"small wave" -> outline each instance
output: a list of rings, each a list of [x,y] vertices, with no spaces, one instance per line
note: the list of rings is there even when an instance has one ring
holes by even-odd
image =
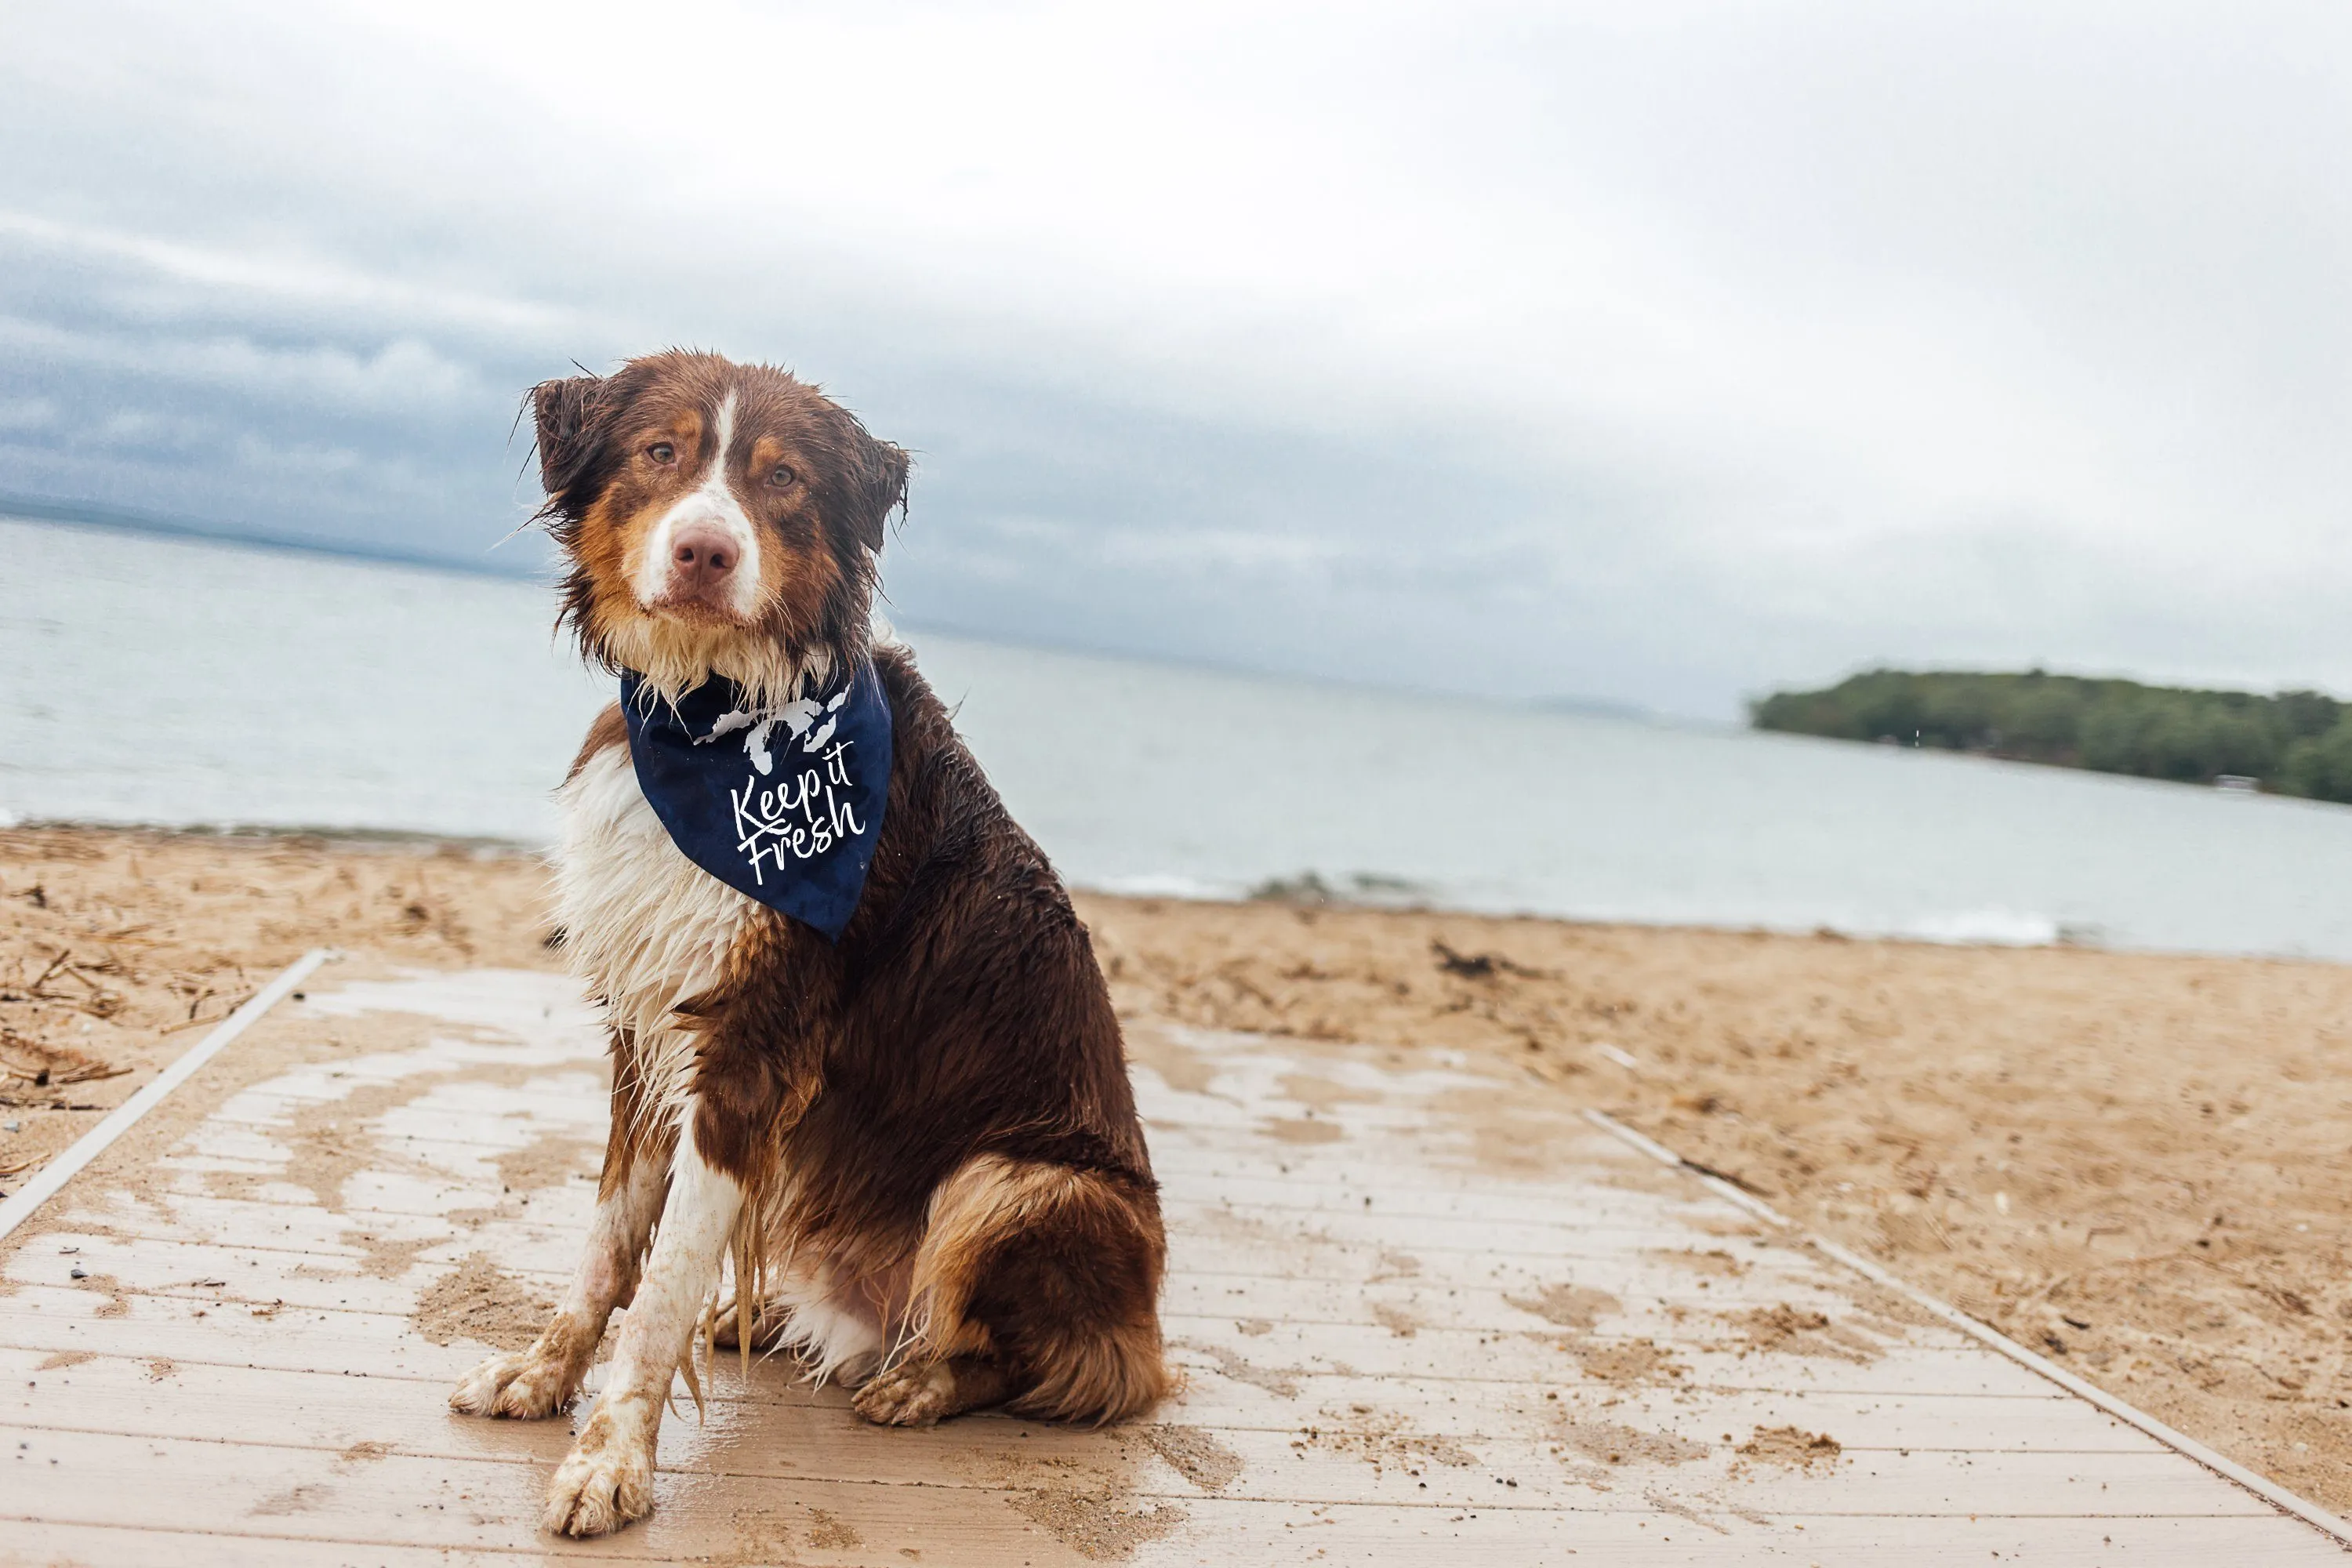
[[[1098,891],[1122,896],[1140,898],[1167,898],[1197,900],[1233,900],[1241,889],[1229,885],[1221,885],[1181,874],[1166,873],[1148,873],[1130,876],[1091,879],[1087,884]]]
[[[1120,896],[1223,901],[1244,900],[1402,909],[1430,907],[1433,890],[1426,884],[1385,873],[1354,872],[1328,876],[1311,869],[1293,875],[1271,877],[1249,883],[1214,881],[1180,873],[1160,872],[1084,879],[1083,885],[1095,890]]]
[[[1918,941],[1967,945],[2042,946],[2076,939],[2078,934],[2046,914],[1994,908],[1936,914],[1907,921],[1898,933]]]
[[[1386,873],[1353,872],[1328,878],[1311,869],[1295,875],[1269,878],[1250,888],[1248,897],[1254,900],[1313,905],[1331,904],[1397,909],[1425,907],[1431,904],[1433,889],[1424,884]]]

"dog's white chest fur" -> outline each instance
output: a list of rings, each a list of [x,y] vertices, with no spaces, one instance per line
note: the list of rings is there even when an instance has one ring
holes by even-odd
[[[640,790],[627,747],[617,744],[593,755],[560,794],[563,826],[557,899],[572,967],[606,1003],[612,1021],[631,1032],[635,1064],[657,1115],[675,1116],[689,1089],[694,1037],[672,1026],[671,1008],[716,984],[752,900],[696,866],[678,850]],[[779,1339],[802,1355],[818,1381],[834,1374],[854,1383],[879,1363],[887,1342],[882,1326],[853,1304],[855,1292],[837,1293],[823,1267],[805,1270],[790,1258],[772,1258],[767,1311],[788,1321]]]
[[[666,1091],[673,1075],[658,1067],[685,1038],[672,1026],[671,1009],[717,983],[752,900],[697,867],[677,849],[638,785],[627,746],[610,746],[593,755],[562,791],[562,837],[558,876],[558,903],[572,968],[606,1004],[613,1022],[635,1035],[640,1069]]]

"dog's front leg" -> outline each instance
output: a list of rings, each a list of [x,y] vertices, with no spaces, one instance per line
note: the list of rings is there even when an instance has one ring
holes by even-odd
[[[603,1336],[613,1308],[631,1299],[646,1240],[663,1202],[667,1173],[658,1154],[631,1147],[616,1098],[614,1132],[606,1156],[608,1174],[592,1222],[589,1242],[561,1304],[539,1339],[526,1350],[495,1356],[477,1366],[450,1395],[450,1406],[460,1413],[526,1419],[548,1417],[570,1403]]]
[[[668,1190],[650,1260],[621,1327],[612,1368],[583,1430],[550,1485],[543,1520],[549,1530],[579,1537],[606,1533],[651,1512],[654,1459],[659,1425],[677,1373],[717,1281],[742,1205],[743,1188],[734,1177],[707,1163],[698,1147],[696,1101],[685,1105]]]

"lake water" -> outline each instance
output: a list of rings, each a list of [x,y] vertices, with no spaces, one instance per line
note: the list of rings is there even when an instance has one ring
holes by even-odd
[[[990,644],[910,630],[905,634],[1008,803],[1074,883],[1118,890],[1219,897],[1305,872],[1377,899],[1577,917],[2005,942],[2087,941],[2117,946],[2352,959],[2352,809],[1880,747],[1627,721]],[[553,828],[550,795],[607,689],[551,640],[552,595],[532,584],[331,557],[0,520],[0,813],[20,819],[370,828],[544,842]]]

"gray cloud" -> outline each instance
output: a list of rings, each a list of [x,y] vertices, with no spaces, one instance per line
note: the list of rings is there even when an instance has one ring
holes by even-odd
[[[899,617],[996,635],[1516,696],[1574,691],[1721,716],[1745,693],[1879,658],[2126,668],[2179,679],[2352,686],[2352,655],[2333,624],[2349,589],[2351,200],[2335,167],[2352,134],[2352,25],[2336,6],[1988,5],[1938,14],[1867,5],[1100,9],[681,7],[648,28],[637,11],[403,5],[26,7],[0,76],[0,487],[478,562],[537,499],[508,434],[520,389],[542,376],[675,342],[785,361],[921,452],[914,509],[887,573]],[[488,559],[535,565],[529,539]]]

